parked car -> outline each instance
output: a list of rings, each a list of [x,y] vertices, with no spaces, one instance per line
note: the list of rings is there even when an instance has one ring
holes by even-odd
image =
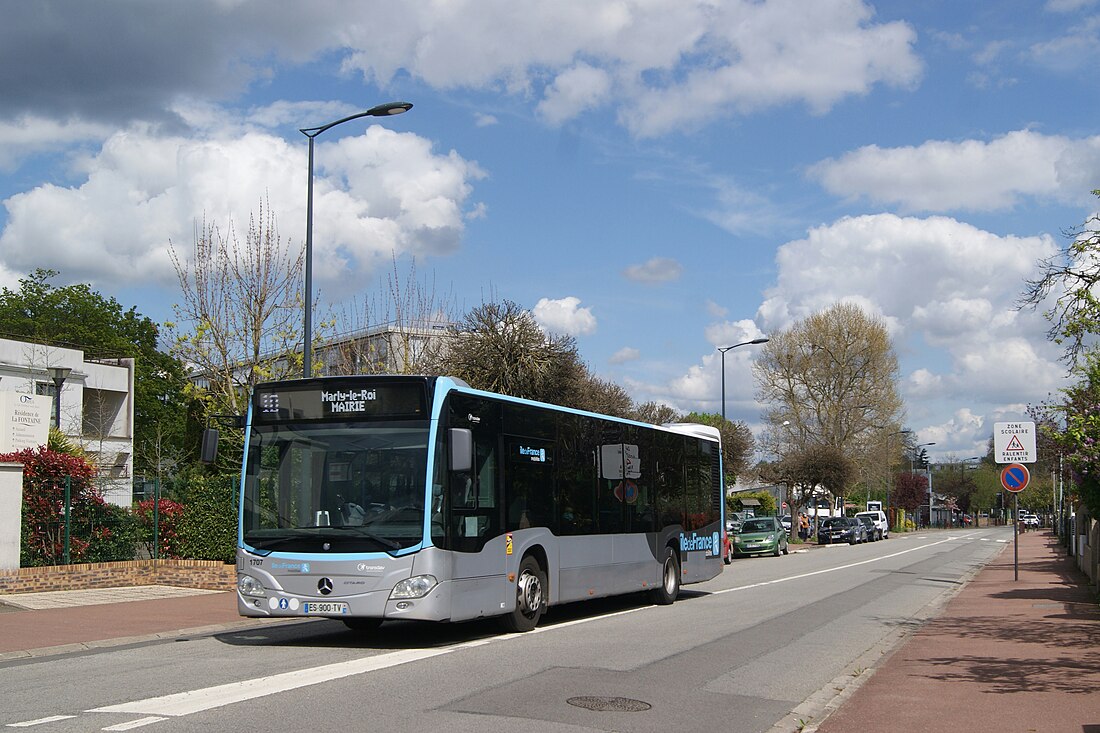
[[[792,518],[789,514],[781,517],[780,522],[783,528],[789,537],[792,525]]]
[[[863,523],[853,517],[831,517],[822,521],[818,534],[818,544],[833,544],[843,542],[850,544],[855,544],[865,541],[866,535]]]
[[[728,532],[722,532],[722,556],[724,564],[728,565],[732,563],[733,555],[732,535]]]
[[[865,533],[865,539],[872,542],[881,539],[880,531],[872,517],[861,512],[854,517],[863,524]]]
[[[738,556],[745,556],[757,554],[771,554],[778,556],[789,552],[787,535],[776,517],[754,517],[743,520],[739,532],[732,536],[733,553]]]
[[[1025,526],[1037,528],[1040,526],[1040,521],[1038,516],[1034,514],[1026,514],[1022,516],[1021,520]]]
[[[877,539],[885,539],[889,537],[889,524],[885,512],[881,510],[870,510],[857,513],[857,518],[865,515],[871,517],[877,529]]]

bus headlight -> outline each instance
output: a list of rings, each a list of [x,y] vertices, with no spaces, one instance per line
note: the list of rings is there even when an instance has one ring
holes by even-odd
[[[261,582],[250,575],[243,574],[238,577],[237,587],[242,596],[263,597],[267,595]]]
[[[426,595],[437,585],[438,581],[434,576],[428,575],[419,575],[401,581],[395,585],[390,595],[390,599],[413,599],[420,598]]]

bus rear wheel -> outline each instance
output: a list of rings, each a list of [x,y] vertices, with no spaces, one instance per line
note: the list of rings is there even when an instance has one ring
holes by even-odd
[[[666,547],[662,567],[661,585],[651,591],[651,597],[654,603],[661,605],[671,605],[676,599],[680,589],[680,564],[675,550],[671,547]]]
[[[503,617],[504,626],[508,631],[520,633],[533,630],[537,625],[546,606],[546,574],[536,560],[528,554],[520,563],[516,586],[516,604],[514,609]]]

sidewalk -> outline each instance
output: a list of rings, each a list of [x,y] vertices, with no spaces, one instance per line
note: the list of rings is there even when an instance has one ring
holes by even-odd
[[[919,731],[926,733],[966,731],[1100,733],[1100,608],[1095,594],[1048,529],[1019,535],[1019,580],[1014,580],[1013,548],[1011,544],[952,599],[940,615],[922,627],[873,670],[866,672],[867,680],[852,692],[846,690],[837,710],[814,728],[812,720],[804,732],[847,733],[854,731]]]
[[[136,587],[47,592],[49,593],[0,595],[0,661],[42,656],[192,634],[203,634],[288,621],[284,619],[246,619],[238,616],[235,593],[163,586],[141,586]]]

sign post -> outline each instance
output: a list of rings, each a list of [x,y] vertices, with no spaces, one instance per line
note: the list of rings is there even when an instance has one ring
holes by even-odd
[[[1013,515],[1014,543],[1014,580],[1018,580],[1018,533],[1019,511],[1018,494],[1028,485],[1030,478],[1029,470],[1023,464],[1011,463],[1003,468],[1000,475],[1002,486],[1008,491],[1012,493],[1014,498]]]
[[[1002,464],[1009,464],[1002,470],[1001,477],[1002,486],[1014,494],[1013,520],[1014,536],[1014,579],[1018,581],[1018,549],[1019,519],[1018,492],[1026,488],[1030,478],[1027,468],[1021,464],[1037,462],[1036,441],[1036,429],[1034,421],[994,423],[994,451],[996,462]]]

